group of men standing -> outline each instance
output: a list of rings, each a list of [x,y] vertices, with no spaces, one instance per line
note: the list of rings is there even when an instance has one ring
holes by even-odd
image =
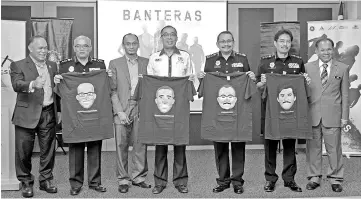
[[[133,99],[139,75],[151,75],[173,77],[182,77],[189,76],[189,81],[194,81],[196,76],[201,79],[209,72],[219,72],[223,73],[244,72],[256,83],[261,92],[266,84],[266,73],[293,74],[303,75],[310,91],[309,103],[312,120],[313,139],[307,141],[307,171],[309,182],[305,188],[312,190],[320,186],[322,171],[321,143],[324,138],[330,165],[327,176],[332,184],[332,191],[342,192],[343,170],[341,143],[341,129],[348,121],[348,70],[347,66],[333,59],[333,41],[328,38],[316,41],[316,53],[320,59],[305,65],[300,57],[289,54],[293,37],[289,30],[281,30],[274,35],[275,54],[262,58],[257,76],[251,71],[246,55],[233,51],[234,39],[231,32],[223,31],[218,35],[216,44],[220,51],[207,57],[204,70],[196,74],[190,60],[190,54],[175,47],[178,39],[177,30],[172,26],[166,26],[159,32],[163,48],[158,52],[151,55],[149,59],[138,56],[139,40],[135,34],[129,33],[123,36],[122,44],[125,51],[125,56],[110,61],[107,72],[112,85],[111,98],[114,118],[116,149],[116,171],[119,193],[127,193],[131,185],[143,188],[152,188],[145,181],[148,172],[147,155],[147,146],[136,141],[139,127],[139,111],[138,102]],[[31,172],[31,159],[35,136],[37,132],[40,148],[40,189],[50,193],[57,193],[57,187],[52,183],[55,152],[55,124],[61,121],[59,98],[53,91],[54,86],[62,81],[61,73],[72,72],[88,72],[94,69],[106,69],[104,61],[89,57],[92,48],[90,38],[83,36],[76,37],[73,45],[76,56],[61,62],[58,71],[56,64],[47,60],[47,43],[42,36],[33,36],[28,46],[30,52],[29,57],[11,64],[11,78],[14,91],[18,93],[13,119],[15,126],[16,168],[17,178],[22,184],[22,197],[33,197],[34,178]],[[101,152],[102,140],[74,143],[69,144],[70,195],[78,195],[83,185],[84,177],[84,148],[87,147],[88,179],[89,188],[99,192],[106,192],[106,188],[101,185]],[[235,193],[242,195],[244,182],[245,142],[231,142],[232,170],[229,161],[229,142],[214,142],[215,157],[218,174],[217,185],[212,191],[216,193],[221,192],[233,185]],[[284,150],[284,167],[282,173],[285,187],[289,187],[292,191],[301,192],[302,190],[294,180],[297,169],[295,150],[295,139],[282,139]],[[175,145],[174,149],[173,180],[176,189],[181,193],[188,193],[188,176],[185,145]],[[152,193],[159,194],[166,188],[168,177],[167,145],[155,145],[154,187]],[[278,176],[276,172],[276,152],[279,140],[265,139],[265,173],[266,183],[263,189],[267,192],[274,191]],[[131,157],[133,165],[132,172],[128,173],[128,149],[132,145]],[[297,70],[288,68],[290,63],[296,63],[300,66]],[[176,61],[180,59],[186,60],[182,66]],[[231,67],[235,64],[241,63],[243,67]]]

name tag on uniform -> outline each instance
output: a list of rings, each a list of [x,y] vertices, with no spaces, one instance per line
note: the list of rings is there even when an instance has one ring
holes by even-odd
[[[89,68],[89,71],[93,71],[100,70],[100,68]]]
[[[300,68],[299,65],[300,64],[294,63],[290,63],[288,64],[289,68]]]
[[[233,62],[232,67],[243,67],[243,64],[241,63],[234,63]]]

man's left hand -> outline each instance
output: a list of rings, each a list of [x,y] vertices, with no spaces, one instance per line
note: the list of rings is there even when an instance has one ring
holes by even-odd
[[[196,75],[192,74],[190,75],[188,80],[191,81],[195,81]]]
[[[311,80],[307,73],[303,73],[303,75],[305,78],[307,85],[309,86],[311,82]]]
[[[106,71],[109,77],[112,77],[112,71],[109,69]]]
[[[251,78],[249,79],[252,79],[254,81],[256,81],[255,74],[254,75],[253,71],[249,71],[245,73]]]

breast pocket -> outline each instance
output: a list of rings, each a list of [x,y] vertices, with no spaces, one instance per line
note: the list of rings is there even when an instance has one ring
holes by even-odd
[[[98,111],[78,111],[77,113],[77,117],[80,124],[81,125],[84,127],[99,126],[100,124],[100,120]]]

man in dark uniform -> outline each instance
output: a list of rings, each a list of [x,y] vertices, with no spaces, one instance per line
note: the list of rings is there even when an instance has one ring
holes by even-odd
[[[230,187],[230,183],[232,182],[234,188],[234,192],[238,194],[242,194],[244,190],[243,189],[244,180],[242,178],[244,172],[245,150],[245,142],[231,142],[232,162],[232,176],[230,176],[229,151],[229,142],[214,142],[215,155],[216,165],[219,176],[217,179],[217,186],[212,190],[215,193],[221,192]],[[228,31],[223,31],[218,35],[216,44],[220,51],[211,55],[207,56],[204,71],[200,71],[197,76],[199,78],[203,78],[206,72],[220,72],[225,74],[235,72],[246,72],[252,80],[256,80],[255,75],[250,69],[246,55],[233,51],[234,41],[232,33]]]
[[[289,52],[293,38],[292,32],[286,29],[282,29],[275,34],[274,39],[274,44],[277,50],[276,54],[262,57],[259,67],[257,78],[258,82],[257,87],[263,91],[266,81],[265,73],[290,74],[304,74],[308,85],[310,83],[310,79],[305,72],[304,64],[300,56],[290,55]],[[289,188],[293,191],[302,192],[302,189],[295,183],[294,178],[297,168],[295,152],[295,145],[296,139],[282,139],[283,148],[284,166],[282,173],[282,177],[284,181],[284,186]],[[276,169],[277,148],[279,140],[273,140],[265,139],[264,145],[265,147],[265,173],[266,183],[263,189],[267,192],[271,192],[274,191],[276,182],[279,176],[275,173]],[[264,102],[262,105],[262,130],[264,130],[264,117],[266,105]]]
[[[69,167],[70,177],[69,179],[71,187],[70,194],[73,195],[78,195],[80,192],[83,185],[84,177],[84,151],[86,145],[87,150],[88,180],[88,184],[89,188],[95,190],[99,192],[106,192],[106,188],[101,186],[101,157],[102,139],[97,141],[87,142],[69,143]],[[89,57],[89,53],[92,51],[91,41],[88,37],[84,36],[78,36],[74,41],[74,51],[77,55],[73,58],[64,60],[60,62],[59,70],[59,74],[70,72],[89,72],[95,70],[106,69],[106,67],[103,60]],[[59,83],[62,78],[61,74],[54,77],[54,83]],[[108,75],[111,76],[111,71],[108,71]]]

